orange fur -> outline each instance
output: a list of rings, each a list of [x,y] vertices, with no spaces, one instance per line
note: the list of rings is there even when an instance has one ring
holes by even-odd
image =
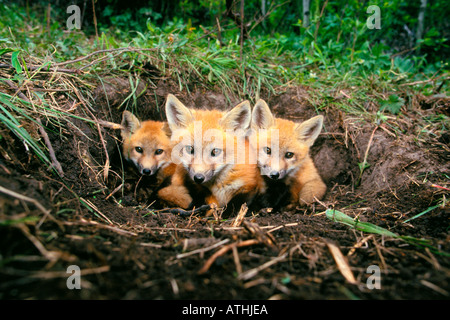
[[[259,100],[254,107],[252,115],[252,127],[255,131],[253,141],[258,154],[258,165],[264,178],[267,186],[276,184],[280,187],[289,188],[290,199],[293,204],[299,204],[304,205],[310,204],[316,199],[321,199],[324,195],[326,191],[326,186],[322,180],[309,154],[309,149],[319,134],[322,127],[323,120],[323,116],[317,116],[302,123],[297,124],[289,120],[274,118],[268,106],[263,100]],[[274,192],[269,189],[265,193]]]
[[[121,134],[123,142],[123,154],[126,160],[130,161],[142,175],[156,176],[157,184],[161,184],[166,178],[174,174],[176,165],[171,162],[171,156],[170,139],[167,134],[166,124],[163,122],[149,120],[141,122],[133,115],[129,111],[124,111],[122,121],[122,129]]]
[[[238,138],[237,131],[241,129],[246,130],[250,126],[251,114],[249,102],[243,102],[227,113],[216,110],[189,110],[177,99],[169,94],[166,106],[166,113],[169,126],[172,132],[173,152],[175,157],[179,156],[179,163],[169,186],[160,190],[158,196],[164,200],[186,209],[193,206],[198,206],[206,203],[216,207],[224,207],[237,197],[242,197],[242,202],[250,201],[259,190],[261,179],[256,165],[249,164],[249,157],[250,151],[248,140]],[[185,189],[194,201],[189,204],[184,195],[181,197],[176,194]],[[246,150],[246,157],[242,160],[240,152]]]

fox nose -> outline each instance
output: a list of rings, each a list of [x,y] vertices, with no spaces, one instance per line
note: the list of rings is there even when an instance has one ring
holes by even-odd
[[[278,171],[272,171],[270,174],[270,178],[274,180],[277,180],[279,178],[280,174]]]
[[[142,174],[146,175],[150,175],[152,174],[152,170],[147,168],[145,168],[142,170]]]
[[[194,177],[194,181],[199,184],[200,184],[205,180],[205,176],[202,174],[195,174]]]

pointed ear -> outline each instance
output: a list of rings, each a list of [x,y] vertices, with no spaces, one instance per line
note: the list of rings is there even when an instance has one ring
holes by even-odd
[[[323,123],[323,116],[319,115],[312,118],[302,123],[295,126],[295,131],[297,135],[297,139],[305,142],[308,146],[312,146],[315,141],[320,133],[322,129]]]
[[[167,121],[169,126],[172,131],[185,127],[194,120],[191,111],[172,94],[168,94],[165,107]]]
[[[124,111],[123,113],[121,125],[122,126],[121,133],[122,138],[123,138],[127,137],[135,132],[139,129],[141,125],[140,122],[137,117],[132,114],[132,113],[128,111]]]
[[[245,130],[249,128],[251,121],[251,109],[249,101],[245,100],[236,106],[231,110],[224,115],[220,122],[226,129],[230,129],[235,131],[240,129]]]
[[[258,128],[263,129],[268,129],[272,127],[275,123],[274,118],[270,109],[266,102],[264,100],[260,99],[261,100],[258,100],[253,109],[252,114],[252,127],[256,129]]]

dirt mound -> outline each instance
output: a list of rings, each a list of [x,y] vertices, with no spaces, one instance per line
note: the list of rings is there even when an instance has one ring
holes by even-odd
[[[319,113],[325,116],[324,129],[311,151],[315,164],[329,189],[324,200],[311,208],[295,208],[274,213],[264,209],[259,212],[248,212],[243,224],[234,227],[235,215],[223,221],[196,215],[184,217],[158,211],[147,201],[152,190],[148,181],[142,179],[121,159],[119,131],[73,118],[66,120],[63,131],[52,123],[44,123],[55,152],[64,172],[64,178],[59,178],[44,168],[6,128],[0,128],[0,184],[2,188],[0,202],[0,298],[80,298],[137,299],[327,299],[342,298],[399,299],[448,298],[450,291],[448,218],[449,208],[445,201],[448,191],[444,188],[449,182],[449,144],[444,133],[431,138],[418,138],[414,123],[422,121],[413,110],[409,113],[411,124],[396,119],[390,122],[371,121],[344,114],[333,106],[317,111],[311,103],[310,88],[293,87],[280,94],[263,97],[277,116],[300,122]],[[177,92],[177,86],[167,79],[134,85],[123,79],[105,79],[94,92],[93,114],[97,119],[119,123],[125,103],[142,119],[164,119],[163,106],[167,93]],[[327,219],[323,213],[328,208],[336,208],[351,216],[405,236],[429,239],[427,245],[361,232]],[[193,90],[191,94],[178,93],[179,98],[189,107],[227,109],[239,102],[237,98],[212,91]],[[82,271],[81,290],[68,290],[66,268],[76,264]],[[370,290],[368,267],[374,265],[381,271],[381,288]],[[342,270],[346,264],[356,281],[352,284]],[[430,212],[405,224],[407,219],[426,210]],[[333,248],[346,257],[339,263]]]

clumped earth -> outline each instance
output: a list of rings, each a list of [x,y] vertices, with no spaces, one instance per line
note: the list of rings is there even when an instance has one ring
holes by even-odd
[[[47,168],[6,128],[0,127],[0,211],[0,298],[5,299],[354,299],[448,299],[450,294],[450,251],[448,190],[434,186],[449,187],[450,140],[447,133],[427,127],[434,135],[422,132],[424,117],[449,112],[449,99],[434,101],[416,95],[414,107],[403,111],[403,115],[385,122],[367,121],[330,106],[319,112],[325,116],[324,129],[311,150],[314,161],[328,188],[327,196],[313,207],[282,209],[278,213],[264,207],[258,212],[248,212],[240,226],[234,226],[238,211],[229,217],[209,218],[196,214],[185,217],[159,210],[151,202],[151,182],[142,179],[120,159],[120,131],[104,126],[96,126],[72,117],[59,127],[53,122],[43,122],[65,177],[60,178]],[[175,93],[188,107],[228,109],[240,101],[216,91],[207,91],[193,86],[188,93],[178,91],[176,84],[164,78],[151,89],[141,88],[135,112],[141,119],[164,119],[163,106],[167,93]],[[122,109],[118,108],[130,92],[128,80],[108,78],[91,93],[94,100],[92,117],[120,124]],[[291,86],[279,95],[263,96],[276,115],[300,122],[316,114],[310,98],[312,88]],[[426,245],[400,239],[360,231],[327,218],[324,210],[333,208],[361,221],[368,222],[402,236],[428,240]],[[80,266],[82,290],[68,290],[66,269],[71,265]],[[374,283],[369,265],[380,269],[380,287],[371,289],[368,283]],[[30,124],[30,130],[40,138],[36,124]],[[433,207],[428,213],[404,223],[410,218]]]

